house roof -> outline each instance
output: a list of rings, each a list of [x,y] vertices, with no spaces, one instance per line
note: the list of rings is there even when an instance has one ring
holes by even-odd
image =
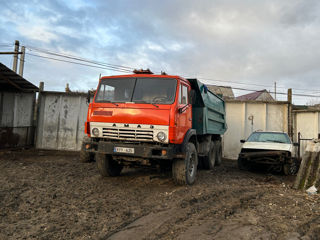
[[[222,98],[227,98],[234,99],[234,94],[232,88],[229,86],[223,86],[211,85],[207,85],[208,89],[218,95],[222,95],[224,97]]]
[[[259,96],[265,92],[267,92],[268,93],[266,89],[262,89],[264,90],[261,90],[247,94],[236,97],[237,100],[256,100]]]
[[[4,65],[5,64],[0,63],[0,89],[6,91],[10,91],[29,92],[34,92],[39,91],[39,88],[16,73]]]

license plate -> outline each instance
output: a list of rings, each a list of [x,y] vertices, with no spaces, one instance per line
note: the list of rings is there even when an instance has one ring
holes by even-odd
[[[114,152],[119,153],[125,153],[134,154],[134,148],[117,147],[114,147]]]

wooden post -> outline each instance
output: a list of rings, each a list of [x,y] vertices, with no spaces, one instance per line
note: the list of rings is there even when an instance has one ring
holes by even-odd
[[[14,52],[15,52],[13,59],[13,71],[16,72],[17,72],[18,57],[19,49],[19,42],[17,39],[15,42]]]
[[[21,49],[22,54],[20,58],[19,73],[20,76],[23,77],[24,64],[25,60],[24,62],[25,56],[25,46],[22,46]]]
[[[39,91],[37,100],[36,109],[36,122],[35,131],[34,146],[37,147],[37,140],[39,136],[39,129],[40,113],[41,103],[42,93],[44,90],[44,82],[40,82],[39,85]]]

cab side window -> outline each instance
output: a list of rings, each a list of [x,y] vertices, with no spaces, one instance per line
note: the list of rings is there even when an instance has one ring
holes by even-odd
[[[179,104],[188,104],[188,87],[185,85],[181,84],[180,86],[179,93],[180,91]]]

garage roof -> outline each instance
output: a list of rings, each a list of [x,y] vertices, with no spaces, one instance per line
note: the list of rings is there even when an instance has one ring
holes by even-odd
[[[39,91],[39,88],[28,81],[4,65],[5,64],[0,63],[0,90],[8,91],[29,92],[34,92]]]

